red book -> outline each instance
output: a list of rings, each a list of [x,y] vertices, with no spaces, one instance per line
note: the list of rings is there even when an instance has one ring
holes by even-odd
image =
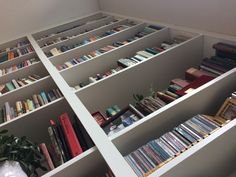
[[[82,153],[83,151],[79,142],[76,135],[72,125],[68,116],[67,113],[62,114],[59,118],[59,120],[61,125],[66,138],[66,140],[68,144],[72,157],[74,157]]]
[[[53,170],[55,168],[49,153],[47,148],[45,144],[46,143],[43,143],[39,145],[40,148],[44,156],[48,166],[50,170]]]
[[[214,77],[204,75],[200,77],[192,82],[188,85],[182,89],[176,92],[176,94],[182,96],[186,94],[192,90],[193,90],[201,86],[210,81],[214,79]]]

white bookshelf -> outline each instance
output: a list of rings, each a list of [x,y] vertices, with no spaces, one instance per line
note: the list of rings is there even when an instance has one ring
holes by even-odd
[[[15,78],[25,77],[31,74],[37,74],[43,77],[39,80],[0,96],[0,107],[8,100],[12,105],[18,100],[24,100],[36,93],[58,87],[65,96],[32,111],[0,125],[0,129],[7,129],[12,133],[21,136],[26,136],[39,143],[50,141],[47,131],[50,119],[56,120],[62,112],[67,112],[71,118],[75,112],[96,146],[47,173],[42,173],[42,177],[62,177],[67,176],[72,177],[101,176],[105,173],[108,165],[117,177],[133,177],[137,176],[123,157],[149,141],[154,139],[193,116],[200,113],[209,114],[214,114],[231,92],[235,91],[236,69],[231,70],[184,96],[165,106],[112,136],[108,137],[92,117],[91,113],[98,111],[105,113],[106,108],[115,104],[122,108],[133,102],[133,93],[147,95],[151,85],[157,90],[164,90],[172,79],[184,76],[186,69],[199,65],[204,57],[209,57],[215,53],[211,46],[219,41],[236,44],[235,41],[189,31],[185,29],[170,27],[135,19],[98,12],[71,22],[49,29],[0,45],[1,50],[20,41],[28,38],[35,51],[20,57],[0,63],[0,68],[5,68],[31,58],[38,57],[39,62],[0,77],[0,83],[6,83]],[[220,177],[225,176],[234,177],[236,168],[232,165],[236,163],[236,144],[234,140],[236,121],[234,120],[229,123],[189,149],[154,172],[150,176],[161,176],[192,177],[197,176],[206,177],[213,176]],[[70,88],[86,80],[91,76],[102,73],[115,66],[118,59],[126,57],[133,56],[136,52],[149,47],[158,46],[164,41],[169,41],[178,35],[188,36],[188,40],[135,65],[129,67],[96,82],[75,91]],[[152,33],[86,61],[60,71],[55,68],[60,65],[74,57],[78,57],[117,41],[124,41],[144,29],[148,24],[154,24],[163,28]],[[121,31],[67,51],[57,56],[47,57],[44,52],[48,52],[53,48],[78,43],[90,37],[102,34],[106,31],[120,25],[125,24],[129,21],[133,21],[137,24]],[[48,46],[43,46],[46,42],[57,39],[58,37],[75,36]]]

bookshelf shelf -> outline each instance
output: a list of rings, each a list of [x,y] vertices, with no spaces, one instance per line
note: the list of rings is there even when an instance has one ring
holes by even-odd
[[[12,105],[19,100],[25,100],[34,94],[43,91],[48,91],[53,88],[59,88],[64,96],[7,122],[0,124],[0,130],[7,129],[16,135],[29,137],[32,141],[50,143],[47,129],[50,125],[50,119],[56,120],[62,113],[67,112],[71,118],[75,113],[96,145],[49,172],[40,174],[44,177],[104,176],[109,165],[116,177],[137,177],[124,158],[128,154],[148,142],[159,137],[196,114],[215,114],[222,103],[235,89],[236,75],[236,67],[230,70],[187,94],[164,106],[115,134],[108,137],[90,114],[99,111],[104,115],[107,108],[113,105],[117,105],[122,109],[130,103],[134,104],[133,94],[148,95],[151,85],[155,90],[162,91],[166,89],[172,79],[185,77],[185,72],[189,67],[199,67],[204,58],[213,56],[215,52],[212,47],[215,43],[222,42],[235,45],[236,41],[209,35],[173,27],[164,26],[138,19],[136,19],[98,12],[64,24],[0,45],[0,51],[15,45],[20,41],[29,40],[30,44],[20,46],[20,48],[32,45],[35,51],[19,57],[0,63],[0,69],[7,68],[31,58],[39,58],[38,62],[7,74],[0,77],[0,85],[15,79],[27,77],[32,74],[39,74],[42,78],[32,83],[6,93],[0,96],[0,107],[8,101]],[[236,144],[233,140],[236,130],[236,120],[233,120],[216,131],[152,173],[150,177],[158,176],[165,177],[222,176],[235,177],[235,166]],[[103,73],[118,66],[117,61],[123,58],[136,56],[137,52],[172,41],[176,36],[186,36],[187,40],[169,48],[146,59],[87,85],[77,90],[70,89],[84,82],[98,73]],[[61,70],[57,69],[59,65],[99,49],[113,44],[118,41],[123,42],[151,25],[161,28],[160,29],[100,54]],[[48,57],[44,55],[54,48],[60,48],[64,46],[69,46],[95,36],[100,35],[118,26],[127,24],[131,20],[135,25],[64,52],[56,56]],[[52,44],[44,45],[51,41],[57,41]],[[205,158],[210,155],[215,158]],[[12,47],[11,52],[17,49]]]
[[[112,44],[114,42],[119,41],[117,40],[123,41],[131,37],[137,33],[143,30],[145,26],[145,24],[138,24],[134,26],[123,30],[114,34],[111,35],[95,41],[96,42],[86,44],[64,52],[57,56],[55,56],[49,57],[49,60],[56,66],[62,64],[70,59],[78,56],[78,54],[81,56],[95,50],[105,46],[108,45]]]
[[[105,173],[106,169],[106,163],[103,159],[96,147],[94,147],[86,151],[82,154],[74,158],[63,165],[64,166],[59,167],[44,175],[41,177],[63,177],[67,175],[70,176],[101,176]],[[90,168],[86,168],[89,164]]]
[[[93,22],[100,25],[94,25],[92,26],[96,29],[86,28],[86,30],[81,27],[79,30],[81,31],[79,34],[77,30],[78,35],[74,34],[69,37],[69,38],[58,42],[47,46],[43,46],[42,48],[44,52],[49,52],[50,49],[54,47],[61,47],[62,43],[64,45],[70,45],[80,40],[83,40],[97,34],[98,35],[101,33],[113,28],[115,26],[121,24],[125,22],[125,20],[121,20],[113,21],[116,20],[110,17],[109,16],[108,20],[101,19],[103,21],[99,20],[95,22]],[[91,26],[93,23],[90,23],[90,27]]]
[[[150,40],[156,36],[159,36],[159,32],[161,34],[164,29],[161,30],[150,34],[149,34],[141,38],[130,42],[114,49],[106,52],[89,60],[87,60],[78,64],[74,65],[71,67],[59,71],[63,77],[67,82],[70,86],[76,85],[75,78],[77,74],[80,74],[81,78],[82,79],[86,79],[85,77],[85,73],[87,77],[90,73],[90,71],[94,71],[97,67],[98,68],[102,67],[100,63],[105,63],[103,64],[107,66],[112,65],[108,62],[111,61],[113,61],[114,56],[119,55],[125,54],[127,48],[131,50],[135,45],[136,44],[138,45],[144,41],[146,41]],[[99,67],[94,66],[94,64],[98,64]],[[89,71],[88,68],[93,68],[94,70],[89,69]],[[76,72],[81,72],[79,73]],[[87,70],[87,74],[86,72]],[[74,75],[75,73],[75,77]]]
[[[30,52],[24,55],[22,55],[13,59],[5,61],[0,63],[0,66],[1,68],[4,67],[11,65],[13,65],[18,62],[20,62],[27,59],[34,58],[35,54],[35,52]]]
[[[70,35],[70,34],[73,35],[74,33],[75,32],[80,31],[81,26],[83,30],[84,30],[98,27],[95,25],[97,25],[96,21],[103,20],[105,19],[105,24],[114,18],[109,15],[105,16],[101,13],[95,13],[95,14],[82,18],[78,20],[67,23],[68,24],[61,25],[58,27],[52,28],[48,30],[34,34],[34,38],[37,39],[38,42],[43,42],[43,40],[49,40],[54,39],[58,37]],[[87,24],[85,23],[90,22]]]

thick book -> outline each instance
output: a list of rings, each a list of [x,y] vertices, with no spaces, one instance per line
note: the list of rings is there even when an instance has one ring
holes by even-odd
[[[214,79],[214,77],[208,76],[207,76],[204,75],[200,77],[192,82],[188,85],[182,89],[176,92],[176,94],[182,96],[199,87],[210,81]]]
[[[59,120],[61,125],[66,138],[68,145],[69,146],[72,157],[74,157],[82,153],[83,151],[77,138],[74,130],[70,120],[67,114],[68,113],[66,113],[62,114],[59,118]]]
[[[210,76],[214,76],[212,74],[205,71],[202,71],[192,67],[190,68],[187,70],[186,70],[185,74],[185,78],[190,81],[194,81],[194,80],[199,78],[200,77],[204,75]]]
[[[43,143],[39,145],[40,148],[47,163],[48,168],[49,170],[53,170],[55,167],[53,163],[50,155],[46,145],[44,144],[46,143]]]

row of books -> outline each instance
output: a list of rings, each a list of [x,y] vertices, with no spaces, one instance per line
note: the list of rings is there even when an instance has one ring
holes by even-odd
[[[169,49],[187,40],[188,38],[184,36],[177,36],[170,41],[164,41],[160,46],[156,46],[148,48],[146,48],[143,50],[136,52],[134,56],[130,57],[122,58],[117,61],[117,67],[109,70],[102,74],[96,74],[96,76],[94,77],[89,77],[87,81],[80,83],[74,87],[76,90],[80,88],[90,84],[107,77],[123,69],[136,64],[142,61],[144,61],[158,54],[167,49]]]
[[[41,76],[34,74],[32,75],[31,75],[27,77],[19,79],[13,79],[12,81],[8,82],[5,84],[1,84],[0,87],[0,95],[1,95],[14,90],[18,88],[22,87],[28,84],[30,84],[42,78],[41,77]]]
[[[49,37],[57,35],[61,33],[63,33],[71,30],[85,25],[96,22],[97,21],[107,17],[108,16],[103,16],[99,18],[98,18],[95,20],[91,20],[84,22],[81,23],[65,29],[61,30],[58,31],[53,33],[44,35],[37,40],[39,41]]]
[[[153,87],[150,95],[145,97],[143,95],[135,94],[133,95],[135,100],[135,105],[133,106],[130,104],[135,109],[136,115],[140,115],[138,119],[134,119],[129,121],[129,125],[137,121],[143,117],[148,115],[152,113],[173,101],[201,86],[219,76],[209,71],[204,70],[199,67],[199,69],[192,67],[187,69],[185,73],[185,79],[180,78],[176,78],[170,81],[169,85],[166,90],[160,91],[154,91]],[[104,130],[108,134],[113,134],[125,128],[126,127],[120,124],[123,122],[119,121],[117,123],[116,119],[119,116],[114,116],[116,118],[112,118],[108,114],[107,117],[103,115],[98,111],[97,111],[94,117],[97,122]],[[214,61],[224,61],[224,65],[221,65],[222,69],[225,66],[231,66],[229,67],[225,67],[225,72],[235,67],[231,64],[236,60],[227,58],[220,58],[219,56],[215,56],[210,59],[203,59],[201,66],[211,60]],[[103,126],[105,122],[109,122],[109,126],[105,123],[106,126]],[[77,89],[81,87],[81,85],[74,87]],[[218,45],[217,44],[212,46],[214,47]]]
[[[38,62],[40,60],[37,58],[30,58],[32,59],[27,59],[23,61],[18,63],[19,64],[15,64],[9,67],[0,69],[0,76],[2,76],[13,72],[25,67],[29,66]]]
[[[16,107],[12,107],[7,101],[4,105],[0,110],[0,123],[6,122],[18,117],[26,113],[30,112],[59,98],[62,97],[62,93],[58,90],[60,89],[53,89],[47,92],[45,91],[42,91],[38,94],[36,94],[32,95],[32,97],[22,101],[16,101],[15,106]]]
[[[81,30],[83,31],[79,30],[80,31],[76,32],[72,35],[71,34],[68,36],[69,35],[65,36],[59,36],[55,39],[50,40],[46,42],[42,45],[39,47],[44,47],[53,45],[54,44],[60,43],[60,42],[75,38],[80,35],[96,29],[97,28],[101,28],[100,27],[115,23],[115,22],[119,21],[115,19],[112,20],[114,21],[108,22],[104,25],[103,24],[99,25],[95,28],[93,27],[86,27],[88,28]]]
[[[56,56],[62,53],[75,48],[81,46],[82,46],[91,42],[93,42],[97,40],[113,34],[124,30],[133,26],[137,24],[131,21],[126,24],[117,26],[112,29],[107,31],[100,35],[94,36],[92,36],[88,38],[83,40],[84,41],[79,41],[74,44],[68,45],[64,45],[59,48],[54,48],[49,51],[51,52],[45,53],[48,56],[46,57]]]
[[[48,132],[50,139],[50,144],[45,145],[47,144],[44,143],[40,144],[41,149],[47,163],[49,171],[59,166],[94,146],[93,142],[84,128],[78,118],[74,115],[73,117],[73,121],[72,122],[67,113],[64,113],[58,117],[58,122],[51,119],[50,121],[50,125],[48,128]]]
[[[21,47],[25,45],[28,45],[29,43],[29,41],[28,40],[24,40],[24,41],[17,42],[16,44],[10,47],[8,47],[5,49],[0,49],[0,53],[8,52],[17,48]]]
[[[87,60],[89,60],[102,54],[115,49],[126,44],[141,38],[156,31],[154,28],[160,29],[159,27],[151,26],[147,26],[149,27],[145,27],[141,32],[139,32],[132,37],[126,40],[121,42],[119,41],[113,43],[113,44],[105,46],[101,48],[94,51],[89,52],[88,54],[81,56],[77,58],[73,58],[66,62],[62,65],[57,66],[58,69],[61,70],[68,68],[83,62]]]
[[[92,115],[97,123],[98,123],[107,135],[110,136],[131,125],[135,122],[139,120],[145,116],[140,112],[131,104],[129,104],[129,105],[122,109],[117,105],[114,105],[106,109],[106,115],[105,115],[98,111],[93,113],[92,114]]]
[[[29,46],[17,49],[16,50],[7,52],[2,54],[2,56],[0,58],[0,63],[8,60],[11,60],[17,57],[33,52],[35,50],[32,48],[33,47],[29,45]]]
[[[189,149],[196,144],[202,140],[206,138],[236,117],[236,99],[231,97],[227,99],[215,116],[201,115],[197,115],[177,126],[170,131],[161,136],[157,139],[150,141],[146,144],[124,157],[129,164],[134,171],[138,176],[146,176],[153,172],[179,155]],[[233,107],[230,112],[228,116],[220,116],[225,108],[225,104],[229,105],[229,99],[231,106],[233,102]]]

